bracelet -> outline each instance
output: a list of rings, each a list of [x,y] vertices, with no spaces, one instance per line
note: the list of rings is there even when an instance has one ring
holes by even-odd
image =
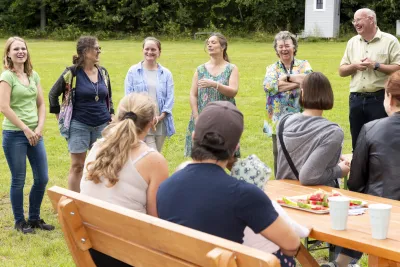
[[[219,84],[218,80],[216,83],[217,83],[216,90],[218,90]]]

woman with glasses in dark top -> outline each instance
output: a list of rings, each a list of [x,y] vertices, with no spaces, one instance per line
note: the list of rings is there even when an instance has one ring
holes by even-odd
[[[80,183],[87,151],[91,148],[93,144],[101,135],[102,130],[108,125],[111,120],[111,114],[114,113],[111,94],[111,84],[107,70],[99,65],[99,61],[101,48],[96,37],[88,36],[82,36],[77,43],[77,55],[73,56],[73,65],[65,70],[53,86],[49,94],[50,108],[50,113],[55,113],[58,120],[61,135],[66,138],[71,158],[71,162],[68,180],[68,188],[76,192],[80,192]],[[63,94],[61,107],[59,103],[59,96]]]

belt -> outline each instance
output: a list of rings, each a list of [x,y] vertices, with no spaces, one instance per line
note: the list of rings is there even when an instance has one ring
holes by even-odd
[[[375,92],[351,92],[351,96],[352,95],[363,97],[373,97],[383,95],[385,91],[385,89],[380,89],[382,90],[379,90]]]

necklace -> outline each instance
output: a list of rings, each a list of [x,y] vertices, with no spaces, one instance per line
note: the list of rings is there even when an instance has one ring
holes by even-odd
[[[86,73],[85,73],[88,80],[92,86],[94,90],[96,95],[95,97],[95,101],[98,102],[99,100],[98,89],[99,91],[99,81],[100,83],[99,78],[96,84],[96,87],[94,84],[90,79]]]
[[[92,86],[94,89],[96,94],[95,99],[95,100],[97,103],[99,99],[98,92],[98,84],[99,82],[96,83],[96,89],[92,82],[91,81]]]
[[[294,58],[293,61],[292,61],[289,69],[287,69],[285,65],[284,65],[282,61],[280,61],[281,66],[285,72],[286,76],[287,75],[293,74],[292,73],[294,62]]]

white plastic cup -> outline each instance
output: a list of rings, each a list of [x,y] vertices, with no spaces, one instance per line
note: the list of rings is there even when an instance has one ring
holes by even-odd
[[[328,198],[329,202],[330,218],[331,224],[332,229],[337,230],[346,230],[347,226],[348,210],[349,210],[350,200],[349,198],[341,196],[336,196],[334,197],[330,197]]]
[[[372,238],[381,240],[387,238],[387,235],[389,226],[391,210],[392,206],[387,204],[370,204],[368,207],[370,218],[372,234]]]

